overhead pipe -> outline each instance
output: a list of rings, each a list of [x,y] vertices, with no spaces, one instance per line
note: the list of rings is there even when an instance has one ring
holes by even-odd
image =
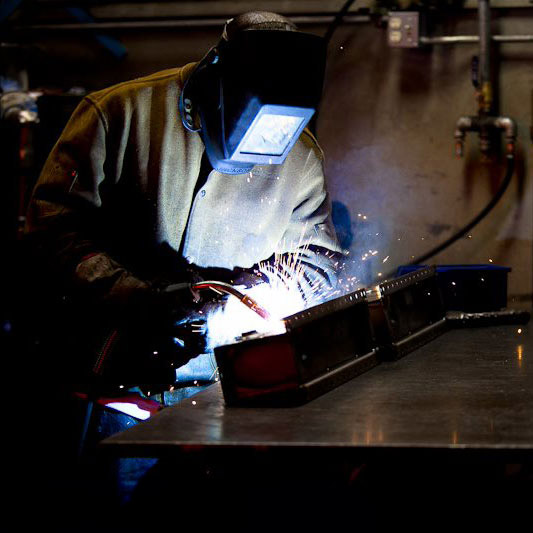
[[[480,35],[459,35],[457,36],[440,36],[432,37],[422,36],[418,39],[420,43],[426,45],[445,45],[468,44],[476,44],[480,42]],[[526,34],[522,35],[516,34],[518,35],[494,35],[491,37],[491,41],[499,43],[524,43],[533,42],[533,35]]]
[[[216,17],[212,18],[197,18],[154,20],[116,21],[81,23],[32,24],[14,26],[10,31],[17,32],[60,31],[87,31],[120,30],[155,29],[190,28],[200,28],[219,27],[224,25],[228,17]],[[299,15],[289,17],[296,24],[304,25],[307,24],[324,24],[332,22],[335,18],[335,15]],[[352,23],[356,24],[369,22],[374,19],[368,15],[349,15],[344,17],[343,22]]]

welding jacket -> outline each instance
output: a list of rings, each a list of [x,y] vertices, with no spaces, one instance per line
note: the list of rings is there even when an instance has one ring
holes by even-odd
[[[180,91],[195,65],[180,67],[117,85],[89,95],[80,103],[48,158],[33,193],[27,217],[26,233],[43,261],[66,282],[82,286],[107,298],[145,289],[156,274],[163,249],[174,251],[198,267],[249,268],[276,253],[300,252],[308,275],[328,280],[335,272],[334,260],[327,251],[339,251],[330,220],[329,202],[323,172],[323,154],[309,131],[304,132],[282,165],[255,166],[251,172],[243,175],[226,175],[212,170],[203,186],[196,190],[204,146],[199,134],[188,131],[183,127],[178,110]]]

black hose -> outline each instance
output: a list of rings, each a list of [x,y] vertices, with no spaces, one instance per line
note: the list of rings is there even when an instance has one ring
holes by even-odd
[[[331,39],[334,32],[341,23],[344,17],[352,5],[356,0],[347,0],[343,6],[338,12],[334,19],[330,24],[324,36],[324,39],[326,43],[326,47],[328,45]]]
[[[514,173],[514,157],[511,155],[507,155],[507,168],[505,176],[498,190],[491,200],[479,214],[466,225],[448,239],[424,254],[418,257],[408,264],[412,265],[423,264],[425,261],[447,248],[461,238],[481,221],[495,206],[499,201],[507,189]]]

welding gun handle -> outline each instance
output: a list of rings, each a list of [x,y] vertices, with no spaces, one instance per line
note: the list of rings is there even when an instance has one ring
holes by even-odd
[[[170,305],[186,305],[192,302],[197,303],[200,299],[200,295],[198,291],[193,289],[193,285],[190,283],[183,282],[185,283],[177,283],[169,285],[159,291],[163,298],[167,300]]]

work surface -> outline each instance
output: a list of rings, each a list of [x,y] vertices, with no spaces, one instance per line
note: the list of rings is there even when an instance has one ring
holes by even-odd
[[[326,451],[379,454],[410,451],[433,453],[467,453],[533,457],[533,329],[531,325],[452,330],[398,361],[381,365],[303,406],[287,408],[229,408],[225,406],[220,386],[215,385],[176,406],[165,409],[151,419],[103,441],[102,449],[117,455],[157,457],[176,454],[184,450],[199,449],[207,452],[261,448],[291,451]]]

